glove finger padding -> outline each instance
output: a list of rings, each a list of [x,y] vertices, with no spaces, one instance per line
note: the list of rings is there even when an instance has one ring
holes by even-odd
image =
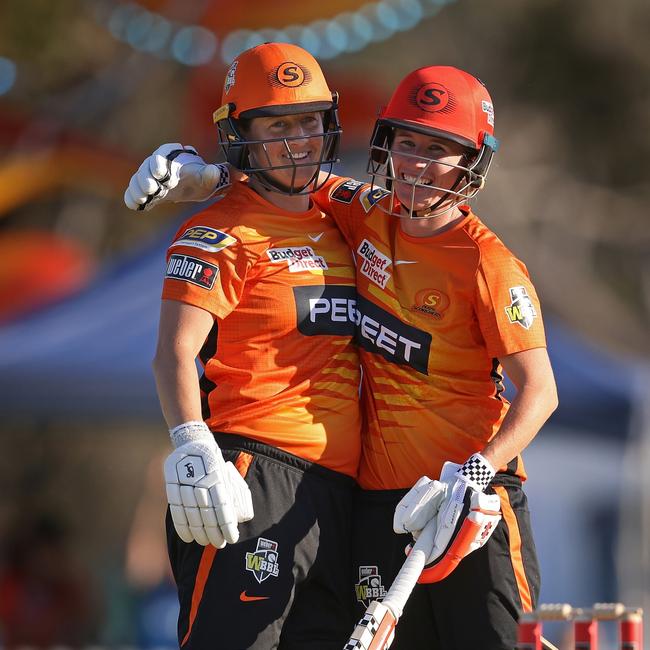
[[[237,518],[232,500],[230,489],[225,482],[221,482],[214,485],[210,488],[210,495],[214,504],[214,510],[219,528],[225,540],[229,543],[235,543],[239,537],[239,533],[237,527]]]
[[[401,534],[411,532],[416,539],[419,533],[431,519],[435,517],[446,495],[448,485],[423,475],[400,501],[396,507],[393,522],[394,532]]]
[[[186,517],[184,508],[180,505],[174,505],[170,504],[170,512],[174,527],[179,537],[186,543],[191,543],[194,539]]]
[[[483,546],[494,532],[501,518],[499,497],[495,494],[486,494],[482,492],[478,492],[466,486],[463,496],[461,515],[455,518],[455,524],[451,530],[441,520],[434,542],[434,548],[418,581],[420,583],[428,583],[437,582],[448,576],[465,556]],[[458,502],[439,514],[441,518],[446,517],[449,522],[449,513],[453,508],[458,506]]]
[[[246,522],[252,519],[254,515],[251,492],[246,482],[234,465],[230,462],[226,462],[226,477],[230,485],[231,495],[235,509],[238,523]]]
[[[175,183],[170,172],[170,156],[175,155],[180,151],[189,151],[196,154],[195,148],[189,147],[185,147],[180,143],[168,143],[162,145],[151,154],[144,162],[148,162],[148,168],[151,176],[162,183],[166,183],[168,187],[174,187]]]

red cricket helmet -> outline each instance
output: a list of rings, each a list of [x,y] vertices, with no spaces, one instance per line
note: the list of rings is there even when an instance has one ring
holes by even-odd
[[[451,66],[430,66],[415,70],[405,77],[394,92],[387,106],[381,109],[371,141],[368,171],[373,177],[373,184],[377,177],[384,178],[386,186],[390,190],[396,180],[392,172],[391,147],[396,127],[451,140],[466,148],[465,164],[457,168],[461,172],[457,186],[448,192],[457,198],[452,204],[447,203],[447,194],[423,214],[416,214],[410,209],[410,216],[421,217],[435,216],[435,209],[445,202],[445,211],[456,205],[473,197],[483,186],[492,157],[498,147],[498,142],[494,136],[494,112],[491,98],[484,84],[472,75]],[[421,187],[416,181],[412,188]]]

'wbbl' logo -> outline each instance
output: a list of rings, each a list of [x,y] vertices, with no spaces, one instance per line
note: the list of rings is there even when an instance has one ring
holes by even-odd
[[[245,557],[246,561],[246,570],[252,572],[259,584],[268,578],[272,576],[277,577],[279,573],[278,554],[278,543],[261,537],[257,541],[257,547],[255,553],[247,552]]]
[[[373,600],[381,601],[387,592],[382,583],[382,579],[378,571],[378,566],[359,566],[359,580],[355,587],[356,596],[358,601],[367,608]]]
[[[509,289],[511,304],[505,308],[506,313],[511,323],[517,323],[528,331],[537,315],[537,313],[534,306],[524,286],[517,286]]]

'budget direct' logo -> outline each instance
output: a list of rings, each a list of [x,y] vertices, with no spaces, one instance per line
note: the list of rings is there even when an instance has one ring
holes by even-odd
[[[391,263],[391,259],[382,253],[370,242],[365,238],[358,247],[357,252],[361,259],[361,264],[358,266],[360,273],[383,289],[392,275],[387,270]]]
[[[295,273],[295,272],[314,271],[319,272],[329,269],[326,260],[321,256],[317,255],[311,246],[305,246],[303,247],[293,247],[273,248],[267,249],[267,256],[272,263],[286,263],[290,272]]]

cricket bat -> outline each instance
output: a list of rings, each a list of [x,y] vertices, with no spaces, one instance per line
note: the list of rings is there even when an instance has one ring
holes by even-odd
[[[344,650],[385,650],[389,648],[394,638],[395,627],[425,565],[426,559],[432,550],[437,519],[433,518],[423,530],[394,580],[382,602],[374,601],[369,605],[364,615],[355,628],[350,638],[344,647]]]

